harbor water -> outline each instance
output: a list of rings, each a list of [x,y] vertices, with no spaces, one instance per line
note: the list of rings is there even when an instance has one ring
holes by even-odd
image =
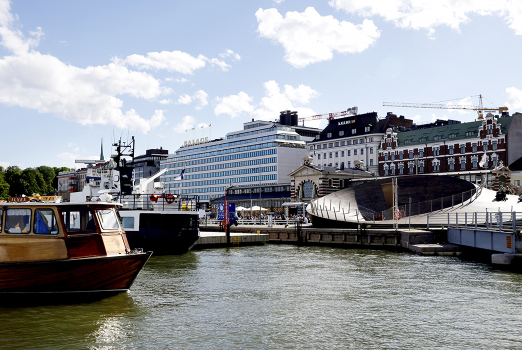
[[[512,349],[522,347],[520,327],[522,323],[522,275],[498,270],[488,265],[452,257],[428,257],[396,252],[282,245],[259,246],[192,251],[180,256],[152,256],[129,292],[93,302],[59,305],[5,306],[0,307],[0,349],[327,349],[363,348],[407,349],[432,348],[459,349]]]

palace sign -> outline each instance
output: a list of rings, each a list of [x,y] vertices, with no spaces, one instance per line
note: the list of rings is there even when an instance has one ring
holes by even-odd
[[[207,136],[203,138],[186,141],[184,141],[184,147],[190,146],[197,145],[210,142],[209,141]]]

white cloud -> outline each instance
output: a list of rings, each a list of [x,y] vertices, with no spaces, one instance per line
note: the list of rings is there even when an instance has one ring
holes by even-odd
[[[10,163],[8,162],[0,162],[0,167],[3,167],[4,169],[5,170],[8,166],[9,168]]]
[[[194,107],[198,110],[202,109],[202,108],[208,104],[208,94],[202,90],[198,90],[191,96],[187,94],[181,95],[178,99],[177,104],[182,104],[187,105],[193,102],[193,101],[197,101],[198,103],[196,107]]]
[[[508,99],[505,103],[505,104],[509,109],[510,110],[518,109],[522,108],[522,91],[514,87],[507,87],[506,91],[508,95]]]
[[[235,61],[239,61],[241,58],[241,56],[233,51],[229,49],[225,49],[227,50],[223,53],[219,54],[219,56],[224,58],[227,57],[232,56]]]
[[[177,126],[173,128],[174,131],[178,133],[184,133],[188,130],[189,133],[196,123],[195,118],[187,115],[188,116],[183,117],[181,123],[177,124]]]
[[[149,52],[146,56],[133,54],[122,60],[115,58],[114,61],[120,64],[125,64],[133,66],[139,69],[165,69],[170,72],[178,72],[184,74],[192,74],[196,70],[203,68],[208,60],[205,56],[201,55],[194,57],[187,53],[179,51],[164,51],[160,52]]]
[[[466,106],[470,107],[474,105],[473,104],[471,100],[471,97],[467,97],[457,102],[459,103],[455,103],[449,102],[445,104],[449,107],[450,107],[450,109],[447,110],[450,112],[448,113],[457,112],[462,115],[465,114],[470,114],[471,112],[470,110],[458,109],[451,109],[452,106]]]
[[[196,101],[198,101],[198,105],[195,107],[197,110],[201,110],[204,106],[208,105],[208,94],[202,90],[199,90],[194,93],[193,98]]]
[[[331,16],[322,16],[312,7],[308,7],[303,13],[293,12],[287,12],[285,18],[274,8],[265,10],[260,9],[255,13],[259,24],[258,29],[260,36],[275,40],[285,48],[285,60],[297,68],[302,68],[310,64],[332,59],[334,50],[341,53],[358,53],[365,50],[379,38],[380,32],[371,20],[365,19],[362,24],[356,25],[352,23],[337,20]]]
[[[3,45],[14,54],[0,59],[0,103],[36,110],[42,113],[52,113],[62,119],[79,123],[83,125],[94,124],[111,124],[123,129],[138,130],[146,133],[163,119],[162,111],[157,111],[150,120],[143,119],[132,109],[122,112],[123,101],[115,96],[124,94],[153,101],[160,95],[171,93],[170,89],[160,86],[160,82],[147,73],[131,71],[115,62],[104,66],[80,68],[61,62],[58,58],[38,52],[34,50],[43,34],[40,29],[31,33],[32,37],[27,40],[20,31],[13,28],[13,19],[8,1],[1,1],[0,6],[0,33]]]
[[[238,95],[232,95],[221,98],[217,97],[216,99],[217,105],[214,110],[215,115],[226,114],[230,115],[233,118],[239,116],[243,112],[253,113],[255,107],[251,103],[254,99],[244,92],[240,91]]]
[[[296,89],[294,89],[287,85],[285,87],[285,92],[282,93],[278,85],[275,81],[269,81],[264,83],[265,91],[265,97],[262,98],[258,108],[251,113],[251,117],[255,119],[268,120],[272,121],[278,119],[281,111],[288,110],[297,111],[299,117],[306,117],[318,114],[311,109],[303,107],[297,107],[293,105],[292,101],[296,101],[302,103],[307,103],[309,98],[318,96],[319,93],[307,86],[301,85]],[[321,123],[320,119],[315,121],[309,121],[305,122],[307,126],[316,127]],[[305,99],[300,97],[301,101],[295,96],[305,95],[309,97]],[[295,92],[296,90],[301,92],[301,94]]]
[[[184,83],[190,81],[184,78],[175,78],[177,79],[170,78],[166,78],[167,81],[174,81],[180,83]]]
[[[468,22],[473,15],[487,15],[496,14],[505,18],[516,34],[522,35],[522,3],[518,0],[483,0],[479,1],[431,0],[332,0],[328,3],[336,9],[345,11],[349,13],[356,13],[364,17],[375,16],[383,17],[387,21],[391,21],[398,27],[408,29],[426,29],[431,37],[434,33],[436,26],[445,25],[459,31],[460,25]]]
[[[213,58],[208,60],[212,66],[217,66],[223,70],[224,71],[228,71],[228,70],[231,66],[226,63],[215,58]]]
[[[168,104],[172,103],[172,100],[170,99],[163,99],[158,102],[161,104]]]

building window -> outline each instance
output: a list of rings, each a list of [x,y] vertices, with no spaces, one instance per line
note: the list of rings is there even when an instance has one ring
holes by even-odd
[[[391,160],[394,161],[395,159],[395,154],[393,151],[391,154]]]
[[[461,159],[460,162],[460,170],[465,170],[466,168],[466,161],[465,159]]]
[[[399,153],[399,159],[402,160],[403,160],[403,153],[401,150]]]
[[[338,168],[338,163],[335,163],[335,167]]]
[[[347,140],[349,141],[346,141],[346,145],[351,145],[352,144],[351,140]]]
[[[458,136],[456,134],[451,134],[448,136],[450,139],[455,138]]]
[[[477,143],[473,143],[472,146],[472,151],[473,153],[477,152]]]
[[[354,149],[354,156],[357,155],[357,149]]]
[[[318,160],[322,159],[321,158],[321,154],[318,154]]]
[[[438,147],[437,147],[435,148],[434,149],[434,156],[439,156],[439,151],[440,151]]]
[[[370,166],[373,166],[374,164],[373,159],[370,159]]]
[[[373,147],[370,147],[369,152],[370,150],[370,154],[373,154]]]
[[[454,146],[449,146],[449,154],[452,155],[454,154]]]
[[[356,134],[357,130],[356,128],[355,128],[351,130],[352,134]]]
[[[472,165],[474,170],[475,169],[477,168],[477,164],[478,162],[477,158],[473,158],[472,161]]]
[[[334,145],[335,147],[339,147],[339,142],[335,142]]]
[[[366,126],[365,128],[365,132],[369,132],[371,128],[370,126]]]
[[[325,159],[327,159],[327,153],[323,153],[324,160]]]
[[[498,161],[497,163],[498,158],[495,156],[493,156],[492,159],[493,164],[493,168],[496,168],[498,165]]]
[[[413,159],[413,150],[410,150],[409,153],[409,158],[412,159]]]
[[[316,140],[318,140],[320,139],[320,135],[316,135],[315,139],[316,137]]]
[[[329,158],[332,158],[332,152],[329,152]]]
[[[384,169],[384,175],[387,176],[388,176],[388,169],[386,166]]]
[[[351,168],[351,163],[349,160],[347,163],[347,167],[350,168]]]
[[[327,137],[330,138],[332,137],[332,133],[327,133]]]
[[[351,154],[351,150],[347,150],[347,156],[350,156]]]
[[[497,150],[497,141],[492,141],[492,150],[495,151]]]
[[[344,169],[344,162],[341,162],[341,169]]]
[[[384,154],[385,160],[386,161],[388,161],[388,153],[386,153]]]
[[[419,173],[423,173],[424,171],[424,165],[425,164],[421,163],[419,165]]]
[[[328,146],[328,148],[333,148],[333,143],[329,143]]]
[[[359,141],[360,144],[363,144],[365,142],[364,138],[361,138]]]
[[[343,136],[344,135],[344,131],[339,131],[339,136]]]
[[[345,141],[342,141],[341,144],[341,146],[345,146]]]
[[[410,163],[409,166],[409,174],[413,174],[414,170],[414,166],[413,163]]]
[[[344,153],[346,152],[342,151],[341,152],[341,157],[344,157],[345,154]]]
[[[465,153],[465,145],[460,145],[460,153],[463,154]]]
[[[338,152],[335,152],[335,156],[337,159],[338,155]]]
[[[403,164],[399,164],[399,174],[402,175],[403,173],[404,165]]]
[[[434,164],[433,162],[434,171],[438,172],[439,170],[440,172],[439,168],[440,164],[439,162],[435,162]]]
[[[391,166],[390,169],[390,173],[391,175],[395,175],[395,166]]]
[[[423,153],[423,149],[420,149],[419,152],[419,157],[422,157],[420,158],[424,157]]]
[[[359,154],[364,155],[364,150],[365,149],[361,148],[361,153]]]
[[[455,169],[454,164],[454,160],[449,160],[449,169],[450,171],[454,171]]]
[[[353,144],[355,145],[358,144],[358,140],[353,140]]]

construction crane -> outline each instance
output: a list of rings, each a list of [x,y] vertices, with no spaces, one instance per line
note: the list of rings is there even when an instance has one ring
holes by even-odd
[[[459,105],[435,103],[410,103],[388,102],[384,102],[382,106],[401,107],[426,108],[445,109],[475,110],[478,114],[478,119],[483,119],[483,111],[496,111],[501,112],[508,111],[508,107],[490,108],[483,108],[482,97],[480,93],[479,98],[479,106],[469,105]]]
[[[353,108],[349,108],[345,111],[339,112],[333,112],[322,114],[305,117],[301,117],[297,119],[299,120],[297,121],[302,122],[303,127],[305,121],[320,120],[325,119],[332,120],[339,117],[343,117],[353,115],[357,115],[358,111],[358,107],[351,107]]]

